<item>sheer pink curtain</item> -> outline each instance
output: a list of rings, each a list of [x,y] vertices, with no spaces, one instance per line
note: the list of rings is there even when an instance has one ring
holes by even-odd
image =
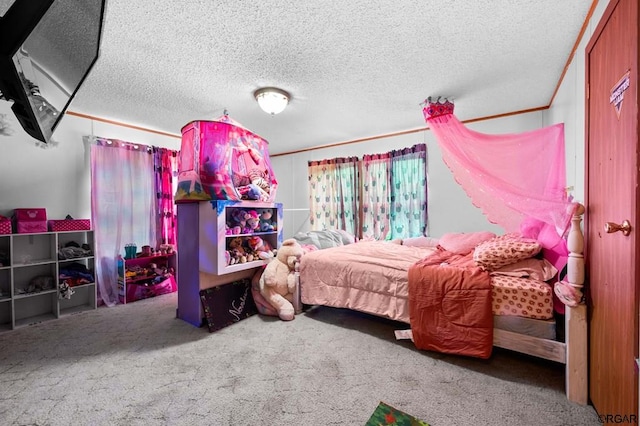
[[[135,243],[139,249],[143,245],[156,245],[156,199],[154,173],[154,161],[151,148],[146,146],[123,141],[98,138],[91,147],[92,219],[94,226],[95,254],[95,273],[101,300],[108,306],[118,304],[117,266],[118,255],[124,255],[124,245],[130,243]]]
[[[455,178],[472,200],[485,214],[491,222],[500,225],[507,232],[521,232],[530,237],[538,239],[545,248],[553,248],[567,230],[576,205],[566,195],[564,128],[562,123],[536,130],[515,134],[484,134],[467,129],[453,114],[453,103],[429,102],[422,112],[441,149],[444,162],[452,171]]]

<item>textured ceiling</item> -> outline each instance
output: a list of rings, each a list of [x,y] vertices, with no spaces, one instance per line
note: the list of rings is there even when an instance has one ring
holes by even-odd
[[[424,0],[416,1],[330,0],[196,1],[108,0],[100,57],[72,104],[69,110],[176,134],[191,120],[217,119],[226,108],[230,116],[269,141],[271,154],[423,127],[425,126],[419,103],[428,96],[446,96],[455,99],[457,117],[464,120],[546,106],[550,101],[593,0]],[[251,94],[262,86],[276,86],[292,93],[291,103],[283,113],[272,117],[261,111]]]

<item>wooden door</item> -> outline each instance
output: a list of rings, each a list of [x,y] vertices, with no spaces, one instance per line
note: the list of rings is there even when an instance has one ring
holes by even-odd
[[[630,416],[638,414],[638,377],[635,360],[638,355],[638,251],[637,211],[638,207],[638,128],[637,121],[638,0],[611,0],[586,49],[586,200],[587,212],[585,216],[588,291],[590,352],[589,383],[590,399],[601,418],[610,415]],[[627,237],[621,231],[609,233],[604,230],[607,222],[620,224],[628,219],[633,229]]]

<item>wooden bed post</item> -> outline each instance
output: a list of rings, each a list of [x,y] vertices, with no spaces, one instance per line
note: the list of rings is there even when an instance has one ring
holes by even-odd
[[[581,302],[575,307],[566,306],[565,319],[566,365],[565,381],[566,385],[566,393],[569,400],[586,406],[588,400],[588,366],[587,361],[588,357],[587,334],[587,308],[585,303]],[[584,205],[579,205],[576,210],[572,219],[571,226],[567,239],[567,246],[570,253],[568,258],[566,279],[581,298],[584,283],[585,269],[583,252],[584,246],[584,239],[581,227],[582,216],[585,211]]]

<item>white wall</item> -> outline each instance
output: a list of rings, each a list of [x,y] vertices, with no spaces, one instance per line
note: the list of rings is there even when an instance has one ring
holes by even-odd
[[[501,234],[502,229],[489,223],[479,209],[472,205],[468,197],[456,182],[442,160],[439,148],[433,136],[429,131],[419,133],[271,158],[279,184],[277,199],[285,205],[285,237],[309,229],[308,195],[307,182],[307,161],[344,156],[377,153],[410,146],[416,143],[425,142],[428,150],[429,184],[429,235],[438,237],[447,232],[466,232],[478,230],[490,230]],[[550,108],[544,111],[473,123],[468,125],[473,130],[490,134],[507,133],[525,131],[562,122],[565,129],[565,140],[567,187],[573,187],[571,194],[576,201],[584,202],[585,164],[585,49],[607,5],[608,0],[600,0],[597,5]]]
[[[565,141],[567,164],[567,185],[575,187],[572,194],[577,201],[584,202],[585,192],[585,76],[586,59],[585,50],[594,31],[608,4],[608,0],[600,0],[597,4],[583,36],[576,50],[573,60],[568,68],[562,83],[550,108],[544,112],[545,125],[560,122],[565,122]]]
[[[89,152],[83,141],[84,136],[96,136],[123,140],[173,149],[180,150],[180,139],[160,135],[69,115],[64,116],[54,135],[57,145],[46,148],[36,147],[36,140],[32,138],[23,130],[10,109],[11,103],[0,100],[0,111],[10,123],[13,132],[11,136],[0,135],[0,215],[11,217],[14,208],[45,207],[49,219],[63,219],[68,214],[75,218],[91,218],[91,188]]]
[[[54,138],[59,142],[57,146],[44,149],[35,146],[35,141],[23,131],[10,109],[10,102],[0,101],[0,115],[4,114],[14,131],[12,136],[0,136],[0,215],[10,216],[14,208],[46,207],[50,219],[64,218],[68,214],[78,218],[90,218],[90,169],[88,152],[83,142],[83,137],[92,135],[175,149],[180,149],[180,139],[68,115],[63,118]],[[502,232],[500,228],[489,223],[457,184],[441,159],[440,152],[430,131],[418,133],[271,158],[278,182],[277,200],[285,205],[285,237],[308,229],[308,215],[307,161],[336,157],[384,152],[425,142],[428,148],[429,194],[429,225],[430,235],[437,237],[446,232],[465,232],[477,230],[490,230]],[[567,159],[567,184],[574,187],[573,196],[580,201],[584,201],[584,114],[585,48],[607,4],[607,0],[600,0],[550,110],[469,124],[473,130],[486,133],[508,133],[525,131],[564,121]]]
[[[277,201],[283,203],[285,212],[284,216],[285,238],[291,236],[300,231],[307,231],[309,227],[307,162],[311,160],[320,160],[329,158],[379,153],[411,146],[418,143],[427,143],[428,163],[429,194],[428,198],[429,232],[431,236],[438,237],[447,232],[466,232],[482,230],[490,230],[497,233],[504,232],[501,228],[488,222],[486,218],[479,209],[472,205],[470,200],[461,188],[454,180],[450,171],[443,162],[439,148],[432,133],[428,130],[423,132],[304,152],[295,154],[272,157],[271,161],[279,184],[277,192]],[[536,129],[542,127],[542,112],[535,112],[468,124],[472,130],[488,134],[513,133]]]

